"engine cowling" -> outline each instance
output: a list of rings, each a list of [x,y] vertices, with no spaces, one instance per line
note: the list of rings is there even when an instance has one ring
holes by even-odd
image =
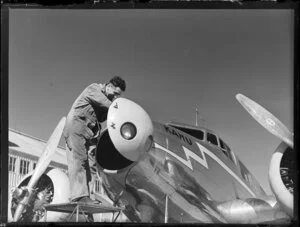
[[[295,161],[293,157],[293,149],[289,147],[286,143],[282,142],[275,151],[272,155],[269,168],[269,180],[270,186],[272,190],[275,195],[278,202],[279,202],[280,206],[289,216],[293,217],[293,198],[294,200],[293,194],[294,186],[293,175],[295,172]]]
[[[24,212],[23,217],[21,221],[32,222],[41,221],[45,221],[45,216],[43,208],[43,205],[47,204],[68,203],[70,194],[69,187],[69,180],[66,174],[62,171],[58,169],[53,169],[51,168],[42,175],[39,180],[36,187],[36,192],[33,201],[29,204],[29,208]],[[18,203],[18,198],[22,192],[22,189],[26,187],[29,182],[33,172],[31,172],[24,176],[24,177],[17,186],[12,193],[9,199],[8,222],[13,221],[13,217],[15,209]],[[55,222],[58,221],[64,221],[69,214],[62,213],[58,212],[53,212],[49,211],[47,214],[47,221]]]
[[[230,201],[225,202],[217,205],[217,210],[221,213],[228,223],[243,224],[251,224],[256,223],[271,222],[275,220],[279,220],[283,223],[287,223],[288,217],[286,213],[281,211],[278,206],[276,202],[270,201],[264,199],[254,198],[249,198],[244,200],[238,199]]]
[[[152,136],[153,132],[153,124],[148,114],[141,106],[130,100],[123,98],[115,99],[108,110],[107,123],[107,128],[103,130],[98,143],[96,157],[98,168],[104,169],[104,172],[116,172],[125,168],[136,162],[151,148],[153,140]]]
[[[148,150],[151,142],[150,138],[153,132],[153,125],[151,120],[149,116],[145,110],[133,101],[123,98],[119,98],[114,101],[109,109],[108,113],[107,122],[107,126],[111,139],[118,150],[124,157],[132,161],[137,161],[143,153]]]

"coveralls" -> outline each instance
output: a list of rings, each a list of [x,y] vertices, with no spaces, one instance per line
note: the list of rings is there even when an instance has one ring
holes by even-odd
[[[95,157],[96,147],[101,128],[100,123],[106,121],[108,109],[111,103],[111,101],[104,95],[104,85],[95,83],[93,83],[86,88],[78,97],[73,104],[67,116],[65,127],[63,133],[67,147],[67,155],[68,171],[70,183],[70,199],[73,200],[85,196],[90,196],[96,176],[96,164]]]

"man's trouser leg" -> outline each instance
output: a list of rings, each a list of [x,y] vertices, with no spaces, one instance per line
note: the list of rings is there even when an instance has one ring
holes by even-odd
[[[96,176],[97,178],[96,173],[97,169],[96,168],[96,162],[95,158],[96,154],[96,144],[91,144],[91,141],[90,141],[88,153],[88,157],[89,169],[86,171],[89,171],[91,177],[88,183],[90,192],[90,198],[94,200],[95,200],[95,195],[94,197],[95,190],[95,186]],[[88,219],[90,222],[94,222],[95,218],[93,214],[88,214]]]
[[[90,177],[88,169],[89,169],[88,160],[88,148],[86,143],[86,139],[79,135],[74,133],[69,135],[66,139],[67,145],[67,152],[68,171],[70,183],[70,199],[73,200],[85,196],[89,196],[89,191],[88,182]]]
[[[96,155],[96,144],[90,144],[88,152],[88,156],[89,170],[91,178],[90,179],[88,185],[89,183],[90,194],[92,197],[90,198],[94,199],[95,188],[95,184],[97,176],[96,174],[97,170],[96,165],[96,159],[95,161]]]

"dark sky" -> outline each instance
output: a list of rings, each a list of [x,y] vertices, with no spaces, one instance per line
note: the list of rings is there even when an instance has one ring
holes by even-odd
[[[124,96],[141,104],[155,121],[168,122],[172,120],[188,124],[195,124],[195,108],[197,107],[201,116],[205,120],[201,123],[217,132],[240,158],[263,186],[270,193],[267,175],[270,158],[272,153],[281,141],[270,134],[251,118],[235,99],[236,93],[241,93],[256,101],[274,114],[292,131],[293,123],[293,13],[288,10],[115,10],[75,10],[15,9],[10,11],[9,52],[9,127],[43,139],[47,140],[61,117],[67,114],[74,100],[86,86],[94,82],[101,83],[105,82],[113,75],[119,75],[127,81],[127,90]]]

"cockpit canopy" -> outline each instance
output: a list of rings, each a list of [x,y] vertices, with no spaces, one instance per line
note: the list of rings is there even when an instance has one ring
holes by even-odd
[[[212,145],[219,147],[226,156],[233,162],[235,162],[235,160],[231,151],[230,147],[218,136],[212,131],[202,127],[193,126],[175,122],[171,122],[166,125],[173,127],[186,133],[202,141],[206,141]]]

